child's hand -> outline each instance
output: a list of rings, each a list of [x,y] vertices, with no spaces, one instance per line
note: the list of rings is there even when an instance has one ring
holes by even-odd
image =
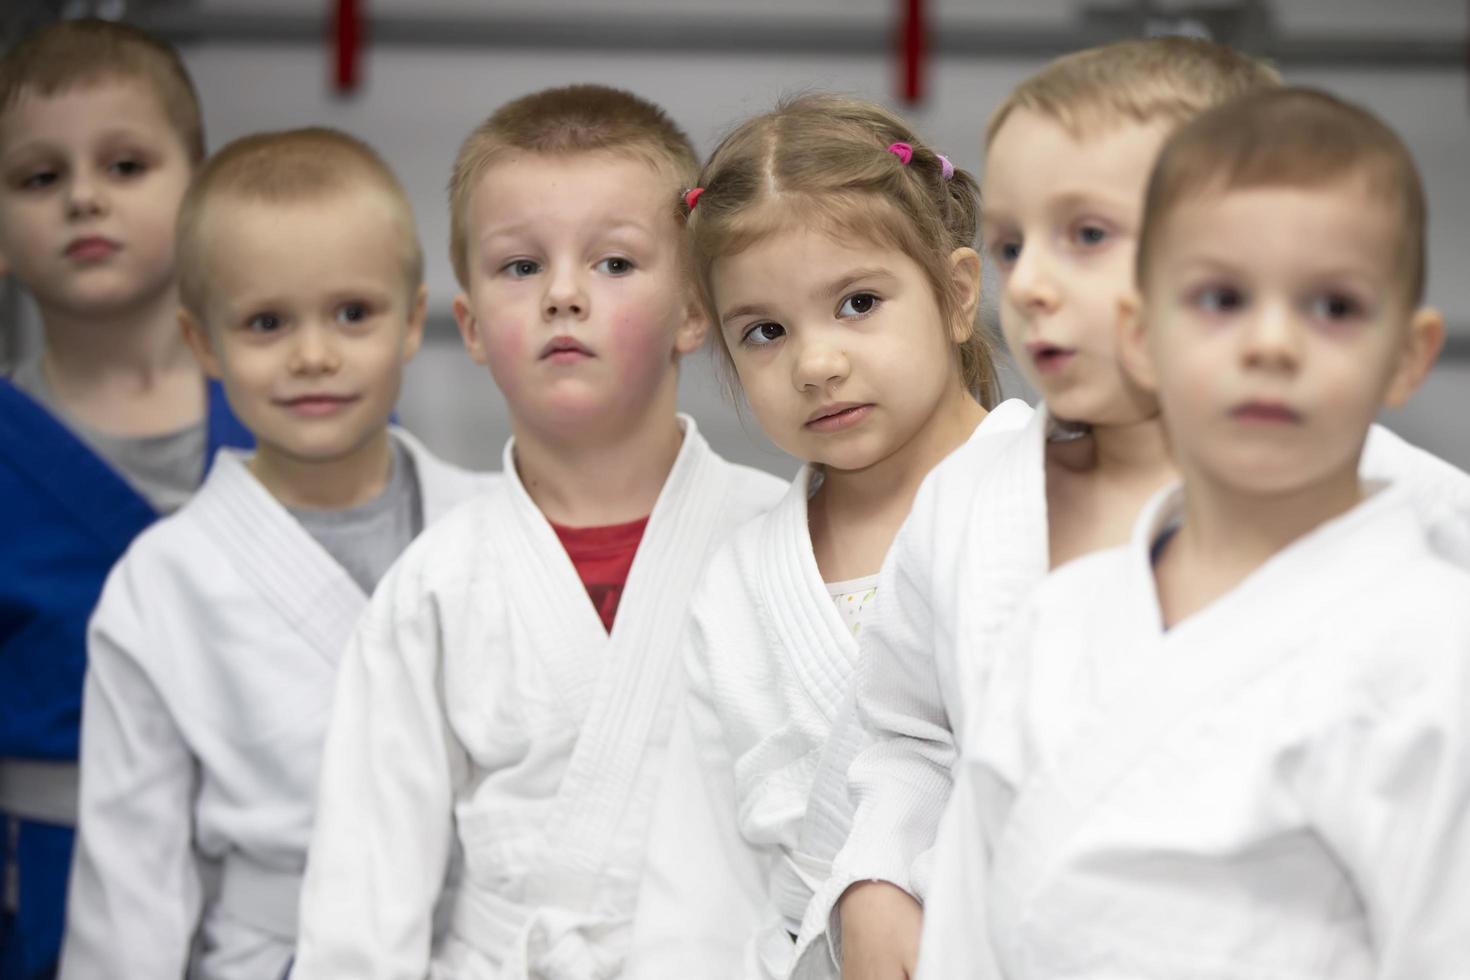
[[[838,904],[841,926],[842,980],[911,980],[915,970],[922,923],[922,908],[916,900],[895,885],[880,880],[857,883],[845,891]]]

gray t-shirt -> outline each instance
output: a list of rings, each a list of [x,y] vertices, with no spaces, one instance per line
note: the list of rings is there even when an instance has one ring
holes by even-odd
[[[322,547],[332,556],[367,593],[371,594],[382,576],[423,527],[423,512],[419,482],[413,460],[398,440],[392,439],[392,467],[388,482],[380,494],[368,502],[342,510],[287,508],[290,512]]]
[[[11,379],[16,386],[47,408],[90,448],[113,468],[161,514],[171,513],[183,505],[197,489],[204,469],[207,440],[207,424],[205,419],[176,431],[147,436],[118,436],[97,431],[69,415],[60,405],[42,370],[40,360],[31,360],[17,367]]]

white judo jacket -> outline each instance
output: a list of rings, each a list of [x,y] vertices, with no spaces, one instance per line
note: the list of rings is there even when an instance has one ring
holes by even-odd
[[[849,737],[848,760],[835,784],[850,799],[850,831],[825,846],[834,857],[830,874],[809,905],[800,933],[796,976],[808,980],[837,975],[840,943],[834,905],[848,887],[861,880],[886,880],[922,897],[924,857],[932,846],[950,789],[950,770],[957,753],[954,735],[961,725],[972,653],[986,647],[1048,567],[1044,455],[1048,416],[1013,398],[994,408],[969,440],[930,472],[888,554],[861,640],[860,666],[853,681],[859,734]]]
[[[687,639],[689,594],[710,557],[735,527],[771,506],[782,492],[780,480],[716,457],[686,416],[683,445],[648,521],[609,636],[555,533],[516,475],[513,443],[506,447],[503,483],[420,538],[383,582],[345,657],[323,770],[318,816],[304,889],[296,980],[417,980],[429,976],[467,980],[600,980],[618,975],[628,950],[653,804],[659,788],[669,728],[682,686],[679,658]],[[454,850],[463,851],[463,870],[448,896],[448,932],[434,942],[430,917]]]
[[[813,853],[803,834],[813,782],[848,690],[858,643],[835,606],[818,569],[808,529],[808,502],[821,469],[805,464],[776,508],[741,528],[708,566],[692,603],[693,638],[685,661],[689,687],[679,725],[687,728],[695,750],[683,763],[693,771],[688,779],[668,781],[660,803],[656,833],[650,843],[649,876],[639,907],[639,936],[630,970],[633,977],[784,978],[789,973],[794,937],[813,891],[825,879],[833,852]],[[675,830],[692,819],[703,821],[723,835],[716,841],[689,841]],[[827,817],[842,824],[835,836],[846,835],[845,786],[839,810]],[[704,797],[692,796],[688,787],[702,785]],[[654,929],[662,950],[650,949]]]
[[[61,974],[67,980],[196,976],[208,980],[273,980],[283,973],[294,947],[298,893],[313,819],[316,786],[339,660],[369,597],[246,468],[247,453],[223,449],[198,493],[181,510],[142,533],[111,573],[90,624],[82,732],[80,809]],[[467,472],[439,461],[407,432],[389,430],[414,461],[427,526],[455,505],[488,489],[496,478]]]
[[[1049,571],[1049,543],[1044,452],[1051,422],[1043,404],[1027,417],[1020,403],[1007,403],[996,410],[1009,410],[1016,425],[983,430],[931,473],[888,557],[869,624],[864,628],[857,687],[857,714],[870,741],[850,766],[848,786],[855,808],[851,832],[834,862],[831,879],[812,903],[802,931],[802,952],[796,976],[808,980],[830,975],[835,966],[829,953],[839,947],[835,903],[853,882],[872,879],[891,881],[924,901],[934,855],[932,849],[953,782],[951,771],[978,686],[975,674],[1021,604]],[[1439,554],[1470,569],[1470,476],[1380,426],[1371,427],[1360,468],[1366,478],[1401,481]],[[829,942],[815,942],[825,928]]]
[[[1157,602],[1150,547],[1182,508],[1178,491],[1165,492],[1144,512],[1130,546],[1098,553],[1061,568],[1039,587],[990,662],[988,680],[965,736],[965,758],[934,863],[919,969],[922,980],[1209,977],[1218,980],[1319,977],[1341,980],[1452,980],[1470,972],[1470,575],[1439,558],[1427,540],[1420,505],[1405,488],[1391,488],[1297,541],[1211,605],[1165,631]]]

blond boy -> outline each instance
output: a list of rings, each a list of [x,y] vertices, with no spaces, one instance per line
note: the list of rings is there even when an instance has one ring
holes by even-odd
[[[1316,91],[1262,92],[1200,117],[1169,141],[1151,181],[1139,259],[1142,312],[1127,323],[1121,349],[1131,375],[1159,398],[1183,485],[1160,494],[1142,513],[1128,545],[1075,561],[1037,588],[1001,649],[965,744],[965,759],[935,864],[937,879],[926,915],[920,977],[1131,976],[1447,978],[1470,971],[1470,936],[1463,927],[1463,897],[1470,892],[1470,732],[1470,577],[1438,556],[1425,523],[1468,518],[1428,507],[1422,470],[1372,480],[1363,447],[1378,409],[1403,403],[1426,373],[1442,341],[1442,321],[1422,303],[1425,205],[1417,174],[1403,143],[1371,114]]]
[[[1137,510],[1173,474],[1154,400],[1122,375],[1115,349],[1119,304],[1129,292],[1147,174],[1166,135],[1192,116],[1250,90],[1278,84],[1273,70],[1220,44],[1172,38],[1119,42],[1062,57],[1019,85],[994,112],[985,138],[983,253],[999,269],[1002,330],[1019,368],[1044,399],[1024,424],[998,438],[973,439],[931,473],[885,563],[874,620],[865,627],[857,686],[858,712],[872,742],[849,768],[847,787],[856,809],[851,830],[826,889],[810,905],[802,934],[801,976],[832,975],[899,980],[913,972],[937,826],[951,785],[950,767],[972,711],[969,704],[999,630],[1047,569],[1125,539]]]
[[[108,571],[136,534],[190,497],[217,446],[249,444],[217,385],[208,384],[177,329],[173,235],[176,211],[205,146],[196,94],[177,53],[163,43],[124,25],[86,20],[53,25],[19,42],[0,59],[0,274],[10,274],[38,303],[43,348],[0,383],[0,609],[0,829],[0,978],[51,976],[59,948],[76,810],[78,737],[86,624]]]
[[[780,497],[780,481],[719,459],[675,406],[678,361],[700,345],[706,326],[686,276],[679,195],[697,166],[688,141],[660,110],[635,96],[596,85],[539,92],[502,107],[464,143],[451,180],[452,256],[463,288],[453,307],[470,356],[488,368],[508,403],[514,435],[506,448],[503,485],[424,537],[386,580],[348,652],[328,745],[303,905],[297,978],[511,978],[616,976],[628,948],[649,820],[674,703],[690,590],[705,561],[730,530]],[[449,929],[434,939],[430,914],[442,899]],[[464,854],[457,884],[443,885],[455,849]]]
[[[68,980],[189,976],[227,980],[276,980],[293,956],[300,885],[314,813],[315,787],[339,658],[378,580],[420,529],[491,482],[442,463],[389,420],[403,370],[422,340],[426,298],[413,215],[399,182],[369,147],[335,130],[308,129],[246,137],[226,146],[203,167],[181,206],[178,232],[183,329],[206,372],[222,381],[235,412],[257,439],[254,453],[222,452],[199,492],[184,508],[141,535],[110,575],[90,626],[82,740],[81,806],[61,976]]]

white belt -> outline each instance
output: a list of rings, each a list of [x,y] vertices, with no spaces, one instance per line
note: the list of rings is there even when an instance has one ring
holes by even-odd
[[[770,886],[772,901],[786,922],[788,931],[794,934],[800,930],[808,905],[816,891],[820,890],[830,874],[830,863],[800,851],[788,851],[783,847],[772,871]]]
[[[455,938],[489,958],[505,976],[539,977],[545,980],[608,980],[621,971],[632,924],[625,918],[614,919],[553,907],[529,907],[509,900],[465,880],[458,887],[450,917],[450,930]]]
[[[301,873],[271,869],[232,851],[223,862],[219,891],[213,910],[225,917],[269,934],[293,944],[297,936],[300,895],[303,877]]]
[[[78,808],[79,768],[75,762],[50,761],[0,757],[0,811],[19,819],[69,827],[76,826]]]

